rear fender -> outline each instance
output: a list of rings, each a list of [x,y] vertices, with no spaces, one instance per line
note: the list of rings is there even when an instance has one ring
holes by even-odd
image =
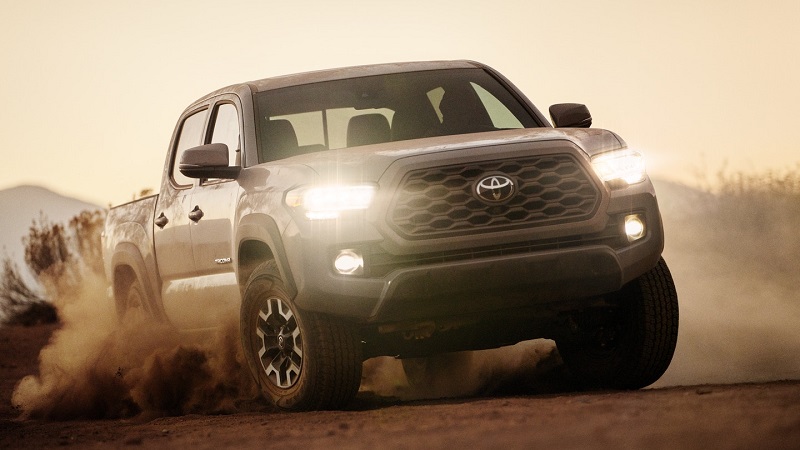
[[[163,319],[166,317],[164,313],[160,292],[160,281],[155,262],[152,258],[144,259],[136,246],[130,243],[120,243],[115,248],[113,254],[111,263],[112,271],[112,277],[111,282],[116,302],[119,289],[123,288],[124,280],[117,279],[118,274],[123,273],[119,270],[127,267],[133,274],[141,283],[145,291],[149,309],[156,318]]]

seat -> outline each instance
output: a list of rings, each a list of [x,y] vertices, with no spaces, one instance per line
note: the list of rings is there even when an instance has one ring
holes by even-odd
[[[391,123],[391,140],[396,141],[429,137],[434,136],[438,134],[439,122],[435,112],[428,102],[427,109],[420,107],[409,107],[399,108],[396,110]]]
[[[298,154],[298,141],[296,133],[290,121],[285,119],[267,120],[262,127],[262,140],[259,158],[260,162],[272,161],[287,158]]]
[[[347,146],[352,147],[387,142],[391,139],[391,129],[388,120],[383,114],[376,113],[355,116],[351,118],[348,123],[347,134]]]
[[[464,134],[494,130],[491,119],[478,96],[472,88],[458,86],[447,89],[444,94],[440,103],[439,108],[442,114],[442,122],[441,127],[443,135]]]

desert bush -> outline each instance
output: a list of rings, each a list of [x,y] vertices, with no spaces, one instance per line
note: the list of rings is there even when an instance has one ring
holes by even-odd
[[[101,234],[104,227],[105,214],[98,210],[94,211],[83,211],[71,219],[68,226],[74,237],[75,241],[75,248],[77,255],[85,266],[92,272],[96,274],[103,274],[103,263],[101,241]]]
[[[64,272],[66,263],[73,257],[72,252],[68,245],[68,237],[65,227],[59,223],[51,223],[47,217],[42,213],[38,221],[34,220],[29,230],[29,235],[23,238],[24,254],[26,264],[36,276],[40,277],[44,275],[55,278],[60,277]]]
[[[59,320],[54,306],[43,298],[35,289],[31,288],[21,275],[19,268],[9,257],[5,256],[3,263],[2,281],[0,279],[0,317],[8,324],[33,325],[43,323],[53,323]]]
[[[21,275],[20,268],[6,255],[3,264],[3,277],[0,281],[0,315],[8,323],[30,324],[55,322],[57,318],[56,309],[53,305],[53,300],[61,298],[65,292],[76,289],[88,275],[102,277],[103,266],[100,236],[104,223],[104,214],[100,211],[83,211],[71,219],[67,224],[53,223],[43,214],[31,224],[28,235],[23,238],[25,264],[44,288],[45,294],[40,294],[36,289],[29,286]]]

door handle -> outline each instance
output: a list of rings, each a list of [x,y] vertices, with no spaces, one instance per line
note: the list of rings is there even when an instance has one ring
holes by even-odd
[[[167,217],[165,216],[163,212],[161,212],[161,214],[155,219],[154,220],[155,226],[156,224],[159,228],[163,229],[169,221]]]
[[[203,211],[198,207],[200,206],[195,206],[195,207],[188,215],[189,218],[196,223],[197,222],[201,219],[204,215]]]

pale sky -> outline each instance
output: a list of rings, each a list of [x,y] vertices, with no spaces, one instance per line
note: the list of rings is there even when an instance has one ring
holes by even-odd
[[[523,0],[463,1],[219,1],[0,0],[3,15],[0,31],[0,134],[1,138],[0,190],[22,184],[37,184],[102,206],[126,201],[143,188],[158,188],[169,139],[179,115],[190,102],[222,86],[288,73],[369,63],[440,59],[474,59],[495,67],[515,83],[544,113],[551,103],[576,102],[588,104],[596,127],[611,129],[644,153],[652,176],[688,182],[697,181],[698,172],[714,173],[720,169],[755,171],[798,168],[800,153],[796,132],[800,126],[800,3],[796,0],[668,1],[664,2],[576,0],[569,2]]]

